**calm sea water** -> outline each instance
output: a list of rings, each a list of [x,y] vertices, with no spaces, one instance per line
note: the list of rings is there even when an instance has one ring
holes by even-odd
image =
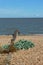
[[[12,19],[8,18],[10,19],[6,18],[0,18],[0,34],[13,34],[13,32],[17,29],[19,29],[22,34],[43,34],[43,18],[38,18],[40,19],[36,18],[31,18],[27,19],[29,18],[25,19],[27,18],[22,19],[21,17],[21,19],[17,19],[11,18]]]

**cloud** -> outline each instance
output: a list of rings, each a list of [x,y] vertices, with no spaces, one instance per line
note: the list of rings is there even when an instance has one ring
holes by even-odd
[[[27,10],[22,8],[20,9],[0,9],[0,19],[2,17],[6,18],[7,16],[7,18],[12,17],[10,18],[16,17],[14,18],[19,17],[23,17],[21,18],[25,17],[23,18],[28,17],[43,17],[43,14],[40,13],[41,11],[40,12],[35,10],[36,11],[32,10],[34,11],[27,9]]]
[[[20,10],[18,9],[13,9],[15,10],[9,9],[0,9],[0,14],[16,14],[18,11],[18,14]]]
[[[0,17],[3,17],[7,16],[5,17],[14,16],[14,17],[20,15],[22,11],[21,9],[0,9]]]

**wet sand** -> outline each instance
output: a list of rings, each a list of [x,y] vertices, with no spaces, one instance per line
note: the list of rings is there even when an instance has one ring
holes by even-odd
[[[11,57],[9,61],[11,63],[8,65],[43,65],[43,35],[37,35],[39,34],[35,35],[26,35],[28,36],[24,35],[25,36],[21,35],[23,36],[17,36],[16,40],[14,41],[16,42],[21,39],[23,39],[33,42],[35,45],[36,46],[27,50],[20,50],[16,52],[12,53],[11,52]],[[0,35],[0,46],[4,45],[5,44],[9,44],[11,39],[12,39],[12,36],[10,35]],[[0,65],[6,65],[6,59],[8,56],[8,54],[0,54]]]

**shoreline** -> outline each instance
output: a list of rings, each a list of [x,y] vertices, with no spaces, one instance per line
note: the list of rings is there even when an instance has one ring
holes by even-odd
[[[24,36],[35,35],[43,35],[43,34],[21,34],[17,36]],[[0,36],[12,36],[12,34],[0,34]]]
[[[38,42],[36,41],[40,42],[38,41],[43,40],[43,34],[36,34],[32,35],[17,35],[15,42],[17,42],[17,41],[22,39],[29,40],[33,42]],[[5,44],[9,44],[11,42],[12,36],[13,35],[0,35],[0,46],[1,46]]]

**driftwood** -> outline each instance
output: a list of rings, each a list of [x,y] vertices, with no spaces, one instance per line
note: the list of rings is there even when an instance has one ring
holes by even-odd
[[[4,48],[0,47],[0,53],[7,53],[12,52],[16,52],[17,50],[14,46],[14,41],[15,40],[11,39],[11,42],[8,48],[9,49],[2,49]]]
[[[13,39],[11,39],[11,42],[9,48],[9,52],[16,52],[17,50],[18,49],[14,48],[14,42],[16,38],[17,34],[20,34],[19,30],[16,30],[13,35]]]
[[[11,43],[9,47],[9,52],[16,52],[16,48],[14,46],[14,39],[11,39]]]
[[[19,30],[17,30],[13,33],[15,34],[12,34],[14,41],[15,41],[17,34],[19,35],[20,34]]]
[[[11,42],[8,48],[9,49],[4,49],[0,47],[0,53],[7,53],[12,52],[16,52],[17,50],[18,49],[14,48],[14,42],[16,38],[17,32],[19,34],[21,33],[17,30],[16,30],[13,35],[13,39],[11,39]]]

